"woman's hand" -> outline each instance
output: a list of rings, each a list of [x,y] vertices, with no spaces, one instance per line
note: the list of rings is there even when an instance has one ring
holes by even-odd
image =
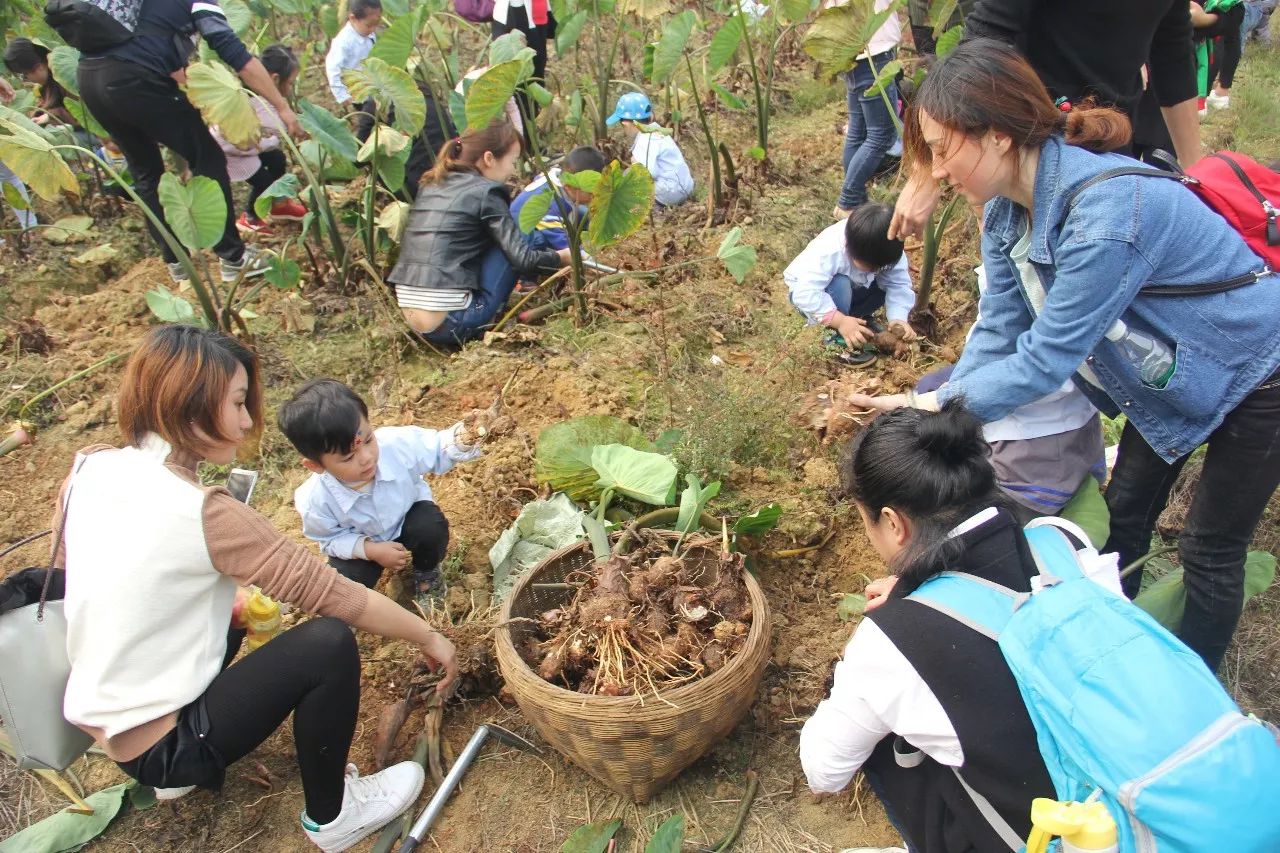
[[[884,413],[909,405],[905,394],[872,396],[866,394],[856,393],[849,396],[849,403],[859,408],[872,409]]]
[[[903,320],[894,320],[889,323],[889,329],[897,328],[901,330],[902,341],[913,341],[917,339],[918,335],[908,322]]]
[[[894,574],[890,576],[878,579],[868,584],[864,591],[866,599],[865,611],[873,610],[886,602],[890,593],[898,581],[898,577]]]
[[[927,167],[918,167],[896,202],[888,233],[889,239],[903,240],[911,236],[922,236],[925,228],[942,195],[941,187],[928,172]]]
[[[4,78],[0,76],[0,103],[7,104],[11,103],[15,97],[16,93],[11,84]]]
[[[442,695],[447,695],[459,676],[455,647],[448,639],[438,632],[432,631],[427,641],[419,646],[421,652],[431,670],[437,673],[442,667],[444,671],[444,677],[436,686],[437,692]]]

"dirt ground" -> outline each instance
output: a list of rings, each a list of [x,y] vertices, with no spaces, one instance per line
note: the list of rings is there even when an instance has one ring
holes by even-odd
[[[879,805],[860,780],[839,796],[816,798],[807,789],[797,758],[798,730],[824,694],[852,625],[838,620],[834,599],[885,573],[839,489],[839,445],[824,446],[793,420],[803,394],[837,373],[787,302],[780,270],[828,222],[839,171],[842,92],[799,77],[781,83],[769,178],[748,173],[732,219],[759,252],[760,266],[739,286],[715,262],[681,270],[651,286],[629,281],[600,294],[592,320],[583,326],[561,317],[447,358],[411,347],[370,284],[339,293],[307,286],[301,306],[279,293],[266,292],[253,327],[266,371],[269,413],[303,380],[324,374],[349,382],[369,400],[375,423],[446,426],[473,407],[485,406],[518,369],[505,398],[519,429],[487,447],[483,457],[431,482],[452,527],[450,612],[458,621],[489,606],[488,548],[526,502],[541,493],[533,475],[533,451],[540,428],[568,417],[602,412],[633,420],[652,436],[670,426],[687,430],[677,455],[724,480],[723,509],[745,508],[776,499],[786,508],[781,526],[760,543],[756,568],[773,610],[773,654],[755,702],[736,730],[647,805],[626,802],[549,749],[537,757],[490,744],[440,818],[425,848],[443,851],[553,851],[579,823],[622,818],[619,851],[639,851],[659,822],[682,810],[691,842],[710,843],[727,832],[739,807],[748,768],[762,779],[739,849],[749,851],[823,851],[898,843]],[[98,225],[123,253],[108,269],[85,272],[65,265],[66,247],[38,245],[26,258],[1,248],[0,405],[11,418],[33,393],[109,355],[127,353],[152,323],[142,295],[168,279],[142,233],[115,218]],[[200,792],[144,812],[127,810],[102,838],[85,848],[93,853],[300,851],[312,849],[299,829],[301,787],[289,730],[285,726],[256,752],[230,769],[222,793]],[[52,498],[77,446],[117,440],[112,409],[121,363],[114,363],[58,392],[25,413],[41,426],[35,445],[0,459],[0,544],[46,527]],[[866,369],[900,388],[959,348],[974,311],[975,228],[966,213],[945,240],[935,297],[941,344]],[[704,229],[701,208],[692,205],[658,220],[602,260],[631,268],[656,266],[662,258],[711,255],[726,229]],[[412,661],[403,646],[362,635],[363,701],[351,760],[369,769],[374,731],[383,706],[400,698]],[[302,538],[290,494],[306,475],[279,432],[269,425],[249,466],[263,473],[254,504],[282,530]],[[540,741],[518,709],[494,691],[476,691],[447,706],[444,734],[456,755],[479,723],[493,721]],[[9,767],[0,777],[0,801],[22,805],[0,828],[0,838],[62,805]],[[92,754],[72,768],[88,791],[124,780],[114,763]],[[3,570],[40,563],[44,552],[34,544],[10,558]],[[283,325],[291,311],[315,318],[315,332],[304,335]],[[396,755],[407,758],[422,718],[416,714],[402,733]],[[815,546],[808,554],[776,559],[769,552]],[[706,171],[695,145],[685,145],[697,175]],[[1277,659],[1274,643],[1258,658],[1265,667]],[[138,590],[138,607],[163,590]]]

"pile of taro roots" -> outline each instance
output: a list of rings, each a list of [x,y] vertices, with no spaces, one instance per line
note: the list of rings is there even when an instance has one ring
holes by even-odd
[[[585,694],[616,696],[658,692],[718,671],[744,644],[752,618],[750,598],[743,580],[744,555],[721,552],[719,537],[693,542],[681,558],[671,554],[672,540],[640,529],[640,546],[627,555],[616,554],[566,578],[570,584],[583,582],[568,605],[541,613],[520,652],[525,660],[545,680]],[[690,555],[708,555],[713,547],[718,554],[717,564],[704,567],[716,570],[714,582],[706,585],[698,566],[709,562]]]

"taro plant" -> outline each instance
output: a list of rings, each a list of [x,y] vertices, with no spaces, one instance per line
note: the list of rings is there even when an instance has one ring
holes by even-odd
[[[823,9],[806,32],[802,42],[803,50],[818,63],[819,71],[829,77],[852,69],[859,55],[869,52],[870,41],[876,32],[902,6],[902,0],[893,0],[884,10],[876,11],[874,0],[852,0],[847,4]],[[890,103],[885,89],[887,82],[902,70],[902,61],[893,60],[882,68],[870,67],[876,78],[868,92],[878,93],[885,103],[900,134],[903,125],[897,115],[896,105]]]

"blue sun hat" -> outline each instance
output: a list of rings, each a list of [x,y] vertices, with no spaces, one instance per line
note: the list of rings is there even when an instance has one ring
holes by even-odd
[[[652,119],[652,106],[647,96],[641,92],[630,92],[620,97],[613,112],[606,120],[607,125],[612,126],[623,120],[639,121]]]

